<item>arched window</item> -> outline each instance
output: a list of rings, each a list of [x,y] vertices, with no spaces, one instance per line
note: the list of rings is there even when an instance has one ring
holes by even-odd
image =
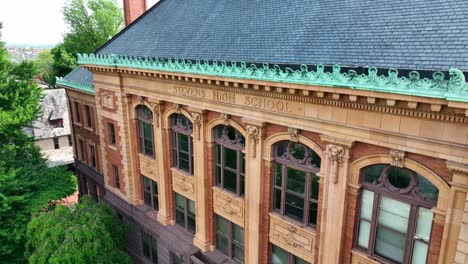
[[[358,248],[365,250],[367,254],[379,259],[393,263],[426,263],[432,227],[433,215],[430,209],[437,204],[438,190],[434,185],[421,175],[409,169],[395,167],[388,164],[376,164],[361,169],[361,179],[363,190],[361,194],[361,204],[358,219],[359,230],[356,243]]]
[[[138,124],[139,152],[146,155],[154,158],[154,153],[153,134],[154,136],[153,127],[153,115],[151,110],[147,107],[143,105],[139,105],[136,109]]]
[[[192,123],[188,118],[181,114],[176,114],[171,117],[172,141],[172,152],[173,166],[178,169],[183,171],[190,175],[193,175],[193,127]]]
[[[216,184],[220,187],[236,194],[239,196],[243,196],[245,187],[245,154],[244,150],[245,140],[241,133],[231,126],[226,126],[222,125],[215,128],[215,140],[216,144],[215,151],[215,166]]]
[[[320,167],[321,159],[316,153],[306,146],[302,144],[288,141],[280,141],[274,145],[274,167],[273,180],[273,210],[285,216],[289,217],[306,225],[315,226],[317,222],[318,197],[319,187],[319,177],[315,174],[320,171]]]

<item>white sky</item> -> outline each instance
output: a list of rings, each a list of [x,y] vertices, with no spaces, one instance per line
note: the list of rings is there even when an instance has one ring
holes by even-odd
[[[0,20],[3,24],[1,40],[9,44],[49,44],[54,45],[62,41],[62,35],[68,30],[63,20],[61,9],[65,3],[65,0],[0,0]],[[150,7],[155,4],[159,0],[147,0],[147,6]],[[123,0],[116,0],[122,7]]]

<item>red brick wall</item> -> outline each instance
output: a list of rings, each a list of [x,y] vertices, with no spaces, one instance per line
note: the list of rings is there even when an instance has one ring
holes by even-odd
[[[105,165],[107,169],[108,177],[109,181],[108,182],[109,185],[115,187],[114,171],[112,165],[116,165],[119,169],[120,191],[125,194],[125,176],[123,169],[123,159],[121,155],[122,151],[120,131],[120,127],[116,121],[103,117],[102,118],[102,124],[104,133],[103,138],[104,136],[105,150],[105,159],[107,162]],[[109,123],[114,124],[115,132],[116,144],[113,146],[111,146],[110,141],[110,136]]]
[[[351,263],[352,256],[351,255],[351,251],[354,246],[355,232],[356,210],[359,202],[358,197],[357,190],[352,189],[348,191],[347,198],[347,202],[345,220],[343,246],[342,263],[347,264]]]

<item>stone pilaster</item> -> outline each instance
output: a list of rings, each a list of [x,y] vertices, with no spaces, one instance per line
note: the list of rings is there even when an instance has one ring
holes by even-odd
[[[325,165],[321,171],[324,178],[319,184],[324,184],[323,189],[323,199],[321,216],[319,259],[319,263],[336,264],[341,263],[342,246],[344,237],[344,224],[346,211],[349,159],[349,151],[353,142],[321,135],[321,139],[326,143],[325,160],[321,163]]]
[[[439,260],[439,264],[446,263],[466,263],[467,258],[465,253],[466,243],[468,239],[468,223],[463,221],[465,212],[465,208],[468,208],[467,198],[468,188],[468,165],[451,162],[447,162],[447,166],[453,174],[453,177],[450,183],[451,189],[450,191],[449,202],[446,214],[445,222],[445,226]],[[463,249],[457,252],[459,248]],[[463,258],[463,262],[459,262],[462,260]]]
[[[212,183],[209,178],[208,169],[206,160],[208,149],[208,144],[206,141],[205,125],[206,127],[206,111],[195,109],[189,109],[192,116],[193,126],[193,136],[194,170],[194,184],[196,208],[196,232],[193,243],[204,252],[211,250],[211,245],[213,244],[210,238],[210,208],[211,204],[210,201],[211,194],[210,187]]]
[[[262,214],[263,202],[262,195],[264,191],[262,177],[263,173],[262,158],[263,157],[264,123],[258,121],[243,119],[244,124],[246,124],[247,135],[245,147],[246,153],[245,159],[246,161],[245,198],[246,214],[244,235],[246,252],[245,263],[262,263],[260,251],[262,239],[261,238],[260,225],[262,222]]]

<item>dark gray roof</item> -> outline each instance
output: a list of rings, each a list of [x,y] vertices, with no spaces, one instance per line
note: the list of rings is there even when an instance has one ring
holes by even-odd
[[[330,65],[337,64],[348,67],[371,66],[382,68],[389,68],[427,70],[445,70],[454,67],[468,72],[468,4],[466,0],[327,0],[162,0],[152,8],[142,17],[124,30],[98,50],[97,54],[110,54],[167,58],[175,58],[277,63],[282,64],[321,64]]]
[[[93,76],[91,72],[84,68],[80,66],[75,69],[64,77],[66,79],[69,81],[77,83],[92,85],[93,85]]]

